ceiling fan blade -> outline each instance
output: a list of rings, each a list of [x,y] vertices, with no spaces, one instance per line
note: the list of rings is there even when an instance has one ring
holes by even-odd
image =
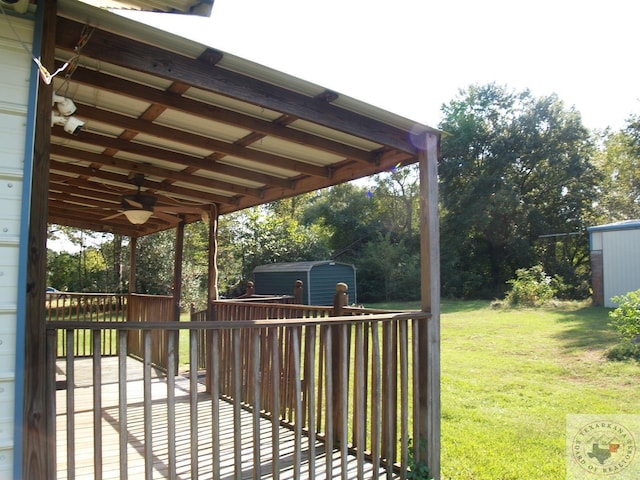
[[[173,224],[177,224],[180,220],[180,218],[173,215],[168,215],[170,214],[163,213],[157,209],[154,209],[153,215],[158,218],[167,222],[168,223]]]
[[[123,212],[119,212],[119,213],[106,217],[102,218],[103,222],[105,220],[109,220],[119,216],[123,214]]]
[[[124,206],[127,206],[135,208],[142,209],[143,207],[142,203],[136,200],[129,196],[123,196],[122,199],[123,204],[127,204]]]

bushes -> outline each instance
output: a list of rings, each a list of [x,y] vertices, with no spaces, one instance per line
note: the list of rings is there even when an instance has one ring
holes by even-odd
[[[610,318],[612,319],[611,324],[618,332],[625,339],[631,340],[640,334],[640,289],[620,296],[613,297],[611,301],[619,305],[617,308],[609,313]]]
[[[522,306],[529,307],[540,306],[553,298],[557,289],[556,285],[558,281],[546,275],[541,265],[536,265],[527,269],[524,268],[516,270],[516,278],[508,281],[512,286],[505,298],[506,303],[511,306]]]
[[[610,325],[614,327],[622,337],[622,341],[617,345],[611,348],[606,354],[608,359],[618,361],[630,359],[634,359],[640,361],[640,344],[636,343],[636,338],[640,337],[640,290],[636,290],[620,296],[613,297],[611,300],[619,306],[608,314],[611,319]]]

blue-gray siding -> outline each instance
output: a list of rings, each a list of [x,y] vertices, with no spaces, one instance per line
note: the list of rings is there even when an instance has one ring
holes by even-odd
[[[293,294],[295,283],[298,279],[303,281],[303,303],[313,305],[332,305],[336,284],[340,282],[346,283],[349,288],[349,303],[357,303],[356,271],[353,265],[327,261],[325,262],[306,262],[268,265],[257,267],[254,271],[255,288],[257,294],[289,295]]]

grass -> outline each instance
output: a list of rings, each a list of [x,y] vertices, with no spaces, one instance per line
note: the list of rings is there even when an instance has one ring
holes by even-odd
[[[640,412],[640,364],[636,362],[607,362],[603,356],[606,349],[617,343],[618,337],[608,324],[608,310],[575,303],[540,309],[492,309],[488,302],[444,302],[442,310],[442,478],[460,480],[473,479],[502,480],[537,478],[565,478],[566,415],[571,414],[628,414]]]
[[[568,414],[634,414],[640,412],[640,362],[610,362],[605,360],[604,352],[618,342],[618,336],[609,325],[608,310],[577,303],[564,303],[554,307],[531,309],[493,309],[488,301],[443,301],[442,308],[441,372],[442,376],[442,479],[469,480],[516,480],[540,478],[565,478],[566,418]],[[371,305],[376,308],[397,309],[420,309],[419,302]],[[181,338],[181,352],[185,349]],[[181,355],[181,362],[188,357]]]

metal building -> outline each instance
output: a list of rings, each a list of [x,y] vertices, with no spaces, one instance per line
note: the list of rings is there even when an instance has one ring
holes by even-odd
[[[349,304],[357,303],[356,270],[353,265],[329,260],[317,261],[267,264],[259,266],[254,269],[254,275],[256,294],[268,294],[279,295],[292,293],[296,280],[303,280],[303,303],[310,305],[333,305],[333,298],[336,291],[336,284],[342,282],[348,285]]]
[[[617,306],[611,301],[612,297],[625,294],[640,289],[640,219],[625,221],[587,228],[590,236],[590,250],[592,273],[593,300],[595,304],[607,307]]]

